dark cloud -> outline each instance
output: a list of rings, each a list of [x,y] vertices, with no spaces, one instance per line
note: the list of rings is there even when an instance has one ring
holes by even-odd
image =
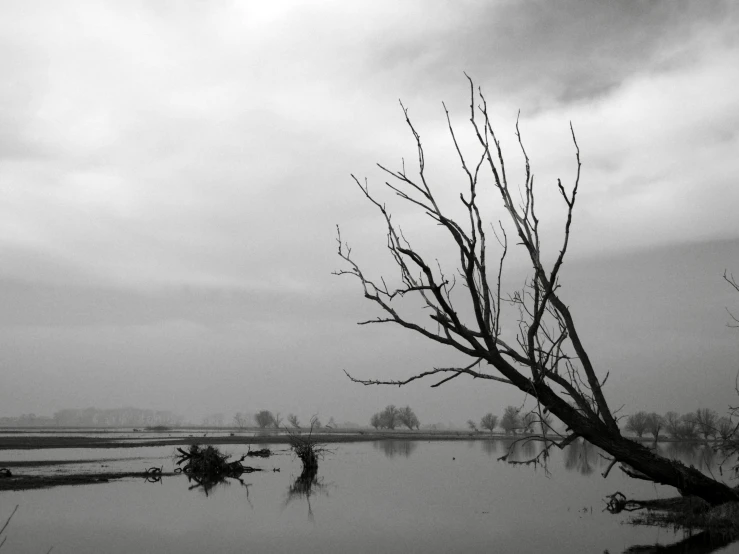
[[[591,2],[571,1],[554,3],[542,1],[465,4],[458,14],[451,13],[449,27],[397,36],[382,45],[376,63],[420,87],[437,90],[453,80],[464,70],[480,82],[491,97],[514,96],[525,112],[554,103],[568,103],[603,95],[621,85],[624,80],[637,73],[667,70],[690,58],[693,39],[704,33],[731,34],[737,31],[737,9],[728,1],[691,2],[687,1],[621,2],[602,0]],[[422,22],[410,22],[411,29]]]

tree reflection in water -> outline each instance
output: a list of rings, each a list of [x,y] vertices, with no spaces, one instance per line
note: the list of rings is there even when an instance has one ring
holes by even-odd
[[[382,440],[378,441],[373,441],[372,444],[375,449],[382,450],[386,457],[391,458],[398,456],[409,457],[418,448],[418,442],[409,440]]]
[[[497,440],[482,440],[481,443],[483,451],[489,456],[493,456],[497,451]]]
[[[323,483],[323,479],[318,477],[318,471],[316,467],[311,469],[304,469],[295,481],[288,487],[287,496],[284,503],[284,508],[293,501],[297,499],[305,498],[308,508],[308,520],[314,522],[314,516],[311,503],[311,497],[317,494],[322,494],[328,497],[328,486]]]
[[[687,465],[691,465],[700,470],[711,474],[716,468],[716,453],[710,445],[704,443],[692,442],[669,442],[663,448],[666,456],[681,461]]]
[[[682,540],[669,545],[654,544],[652,545],[638,545],[632,546],[623,551],[623,554],[708,554],[722,550],[722,549],[736,541],[736,537],[712,534],[708,532],[702,532],[692,535],[685,531],[686,537]],[[608,554],[607,549],[603,554]]]
[[[215,476],[210,476],[212,477],[188,474],[187,476],[189,485],[188,490],[199,490],[207,496],[217,487],[226,486],[230,486],[233,482],[237,482],[246,489],[247,501],[249,498],[249,491],[250,483],[246,483],[239,477]]]
[[[577,471],[583,475],[588,475],[592,474],[598,465],[600,457],[598,449],[588,442],[583,439],[578,439],[565,448],[564,455],[564,465],[567,470],[572,471]]]
[[[525,462],[535,457],[538,452],[537,443],[526,438],[523,438],[516,441],[506,441],[505,447],[505,451],[507,454],[506,460],[510,463],[521,462]]]
[[[696,465],[698,450],[700,446],[698,443],[692,442],[669,442],[662,446],[663,451],[665,456],[681,461],[687,465]]]

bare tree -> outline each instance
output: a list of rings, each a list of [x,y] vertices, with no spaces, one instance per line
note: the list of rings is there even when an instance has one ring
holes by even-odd
[[[625,429],[636,434],[640,438],[642,437],[645,431],[647,431],[649,416],[646,411],[640,411],[636,413],[628,416]]]
[[[420,422],[418,418],[412,409],[408,406],[398,409],[398,419],[401,425],[405,426],[410,430],[414,429],[414,428],[418,429],[420,426]]]
[[[295,414],[289,414],[287,418],[288,423],[294,427],[295,428],[299,430],[300,426],[298,418]]]
[[[239,429],[243,429],[248,426],[249,418],[247,414],[241,412],[237,412],[234,416],[233,421],[234,423]]]
[[[380,413],[377,413],[373,414],[370,420],[370,425],[376,429],[382,428],[383,427],[383,423],[382,418]]]
[[[478,431],[477,424],[474,420],[470,419],[468,420],[467,421],[467,425],[469,429],[476,432]]]
[[[725,442],[731,440],[735,438],[736,430],[736,424],[733,423],[732,420],[726,417],[722,417],[718,419],[716,427],[716,431],[721,440]]]
[[[551,413],[547,410],[540,410],[540,416],[539,423],[541,428],[542,434],[545,434],[552,430],[553,418]]]
[[[665,428],[672,438],[679,439],[680,437],[681,415],[676,412],[670,411],[665,414],[664,418],[664,422]]]
[[[508,406],[505,410],[500,422],[500,427],[504,430],[506,434],[511,434],[515,435],[517,431],[522,428],[521,418],[519,414],[520,410],[513,406]]]
[[[678,432],[681,439],[688,440],[694,440],[698,438],[698,426],[696,416],[694,413],[683,414],[681,419]]]
[[[280,427],[282,422],[282,418],[280,414],[280,412],[276,412],[273,416],[272,424],[275,428],[279,428]]]
[[[665,424],[664,420],[661,415],[653,412],[647,415],[647,420],[646,431],[650,433],[654,436],[655,442],[658,441],[660,431]]]
[[[521,419],[521,427],[524,433],[533,433],[535,425],[537,421],[537,415],[533,412],[527,412]]]
[[[267,410],[260,410],[254,417],[254,418],[258,426],[263,429],[273,424],[275,418],[271,411]]]
[[[498,417],[491,413],[488,413],[482,417],[480,424],[481,427],[488,430],[492,433],[495,428],[497,427],[498,423]]]
[[[382,423],[381,427],[389,429],[394,430],[398,423],[398,410],[395,405],[388,405],[379,415]]]
[[[695,421],[700,432],[703,436],[705,441],[710,437],[716,435],[716,429],[718,418],[718,414],[712,410],[707,408],[700,408],[695,413]]]
[[[464,216],[456,219],[451,214],[455,209],[443,208],[432,190],[421,139],[402,104],[405,120],[415,140],[418,156],[418,176],[407,173],[404,162],[398,171],[379,166],[390,178],[387,186],[404,201],[422,210],[451,240],[457,251],[458,269],[446,271],[436,255],[427,256],[413,246],[395,222],[385,203],[370,192],[369,185],[352,176],[364,196],[382,215],[386,229],[388,250],[399,270],[400,284],[391,288],[385,279],[371,278],[355,260],[351,249],[338,234],[338,253],[347,266],[336,273],[358,279],[365,297],[377,305],[382,314],[361,324],[392,323],[469,356],[469,364],[456,367],[439,367],[397,380],[357,379],[347,373],[352,380],[368,385],[381,384],[403,385],[427,376],[441,378],[432,386],[439,386],[463,375],[513,386],[534,399],[567,425],[566,434],[553,433],[540,437],[544,447],[538,456],[545,459],[552,446],[562,448],[579,436],[606,451],[630,476],[679,487],[684,494],[695,494],[714,504],[739,499],[737,492],[698,471],[662,457],[642,445],[623,437],[602,390],[609,374],[598,374],[582,341],[567,303],[561,298],[560,272],[568,249],[581,173],[580,151],[571,125],[570,129],[575,153],[575,174],[571,187],[556,181],[565,211],[562,239],[557,253],[545,253],[542,247],[537,197],[530,162],[516,123],[516,133],[525,168],[519,187],[511,186],[501,145],[493,128],[482,92],[477,93],[470,79],[470,127],[478,147],[473,160],[463,153],[445,105],[446,122],[461,168],[466,191],[459,196]],[[531,276],[520,290],[505,296],[501,290],[502,275],[509,242],[504,226],[484,218],[480,195],[489,190],[498,196],[517,237],[516,242],[529,258]],[[487,232],[493,232],[501,249],[496,263],[490,264]],[[426,308],[420,311],[401,300],[413,296]],[[517,333],[511,334],[503,326],[507,320]],[[431,317],[430,325],[421,322],[422,313]],[[507,306],[515,311],[512,317],[506,315]],[[455,288],[458,274],[462,286]]]

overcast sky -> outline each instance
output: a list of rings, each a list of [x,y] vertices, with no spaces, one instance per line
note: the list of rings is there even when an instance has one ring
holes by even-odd
[[[330,275],[343,266],[334,249],[337,223],[354,256],[374,276],[397,277],[387,259],[383,222],[351,181],[350,174],[368,178],[373,191],[388,201],[420,247],[446,248],[417,214],[385,194],[376,161],[395,168],[414,159],[414,146],[397,101],[402,98],[425,143],[432,186],[452,202],[463,186],[440,102],[445,101],[461,136],[467,129],[469,94],[465,71],[483,88],[513,171],[521,166],[513,135],[517,112],[542,195],[541,214],[549,229],[561,228],[563,212],[554,187],[558,177],[570,184],[575,166],[568,125],[572,122],[580,144],[583,174],[561,297],[571,306],[599,372],[611,372],[606,392],[614,408],[685,411],[739,403],[733,388],[739,365],[739,330],[728,329],[726,307],[739,309],[739,298],[721,278],[725,268],[739,273],[739,10],[734,2],[416,1],[235,2],[217,1],[25,1],[0,1],[0,363],[0,416],[31,412],[48,415],[63,407],[135,407],[173,410],[195,420],[214,412],[270,410],[366,423],[372,413],[391,403],[413,406],[422,422],[464,421],[521,401],[523,396],[503,386],[457,379],[445,387],[366,388],[349,382],[342,369],[359,376],[396,378],[464,359],[393,327],[358,327],[355,322],[378,315],[353,280]],[[517,286],[526,273],[513,262],[507,282]],[[556,235],[543,248],[556,249]]]

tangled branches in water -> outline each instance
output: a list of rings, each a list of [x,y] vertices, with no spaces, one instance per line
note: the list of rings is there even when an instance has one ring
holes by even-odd
[[[225,482],[227,478],[232,478],[240,481],[240,476],[245,473],[250,473],[264,470],[241,464],[247,456],[245,455],[234,461],[229,461],[230,456],[221,452],[213,446],[202,447],[198,445],[190,445],[189,452],[177,447],[177,466],[176,473],[185,473],[190,481],[195,481],[193,488],[202,487],[207,494],[215,485]]]
[[[311,421],[311,426],[308,435],[302,435],[293,433],[286,429],[289,436],[289,442],[291,449],[301,461],[303,465],[303,472],[316,472],[318,467],[318,460],[323,458],[324,454],[329,451],[324,445],[316,442],[312,437],[312,432],[318,420],[315,415]]]

